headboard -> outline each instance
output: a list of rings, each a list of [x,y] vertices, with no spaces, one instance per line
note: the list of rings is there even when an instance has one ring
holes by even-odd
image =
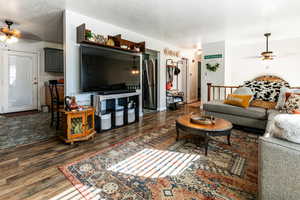
[[[233,90],[241,86],[230,86],[218,85],[214,85],[210,83],[207,83],[208,90],[207,98],[208,96],[208,101],[218,99],[225,99],[227,95],[233,93]],[[259,81],[263,81],[280,82],[288,82],[283,79],[277,76],[273,75],[265,75],[257,77],[253,80]],[[292,89],[300,89],[300,87],[289,87]]]
[[[277,76],[271,75],[262,75],[264,76],[260,76],[254,79],[254,80],[259,81],[264,81],[279,82],[288,82],[283,79]]]

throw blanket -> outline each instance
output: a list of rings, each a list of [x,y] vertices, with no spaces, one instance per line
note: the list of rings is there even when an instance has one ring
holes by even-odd
[[[300,145],[300,115],[292,114],[280,114],[274,117],[274,123],[272,129],[271,127],[271,132],[274,137],[276,137],[290,141],[295,143],[299,143]]]

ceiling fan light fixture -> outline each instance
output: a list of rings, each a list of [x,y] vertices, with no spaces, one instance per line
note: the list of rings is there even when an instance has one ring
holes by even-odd
[[[18,38],[14,36],[8,36],[6,40],[7,43],[10,44],[18,42]]]
[[[5,41],[7,38],[8,37],[4,34],[0,32],[0,40],[1,42],[5,42]]]
[[[6,20],[5,22],[7,25],[7,27],[2,27],[0,30],[0,41],[5,42],[9,44],[18,42],[18,38],[22,36],[21,35],[20,31],[16,29],[12,29],[10,28],[13,24],[13,22],[11,21]]]

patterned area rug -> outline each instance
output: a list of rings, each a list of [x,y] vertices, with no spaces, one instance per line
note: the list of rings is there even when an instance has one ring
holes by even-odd
[[[201,142],[201,139],[194,136],[185,136],[177,142],[175,140],[175,125],[159,127],[142,136],[134,137],[96,153],[84,156],[78,160],[59,168],[65,175],[87,200],[92,196],[98,199],[127,199],[138,200],[142,199],[165,200],[197,200],[204,199],[208,200],[249,199],[256,199],[257,195],[257,142],[258,136],[250,134],[237,130],[232,130],[231,146],[227,145],[226,137],[215,137],[210,141],[208,151],[208,156],[204,156],[204,146]]]
[[[9,114],[9,117],[0,117],[0,150],[10,148],[22,145],[31,144],[37,142],[46,140],[57,136],[55,127],[50,127],[50,121],[51,117],[50,113],[46,113],[38,112],[40,113],[30,112],[25,112],[23,113],[19,113]]]

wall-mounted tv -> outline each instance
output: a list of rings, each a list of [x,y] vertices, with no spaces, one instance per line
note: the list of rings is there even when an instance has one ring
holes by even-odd
[[[134,55],[95,47],[85,46],[81,45],[80,48],[80,88],[82,92],[94,92],[111,93],[124,92],[130,88],[140,88],[140,74],[132,73],[134,68],[139,69],[140,62],[140,58],[138,55]]]

